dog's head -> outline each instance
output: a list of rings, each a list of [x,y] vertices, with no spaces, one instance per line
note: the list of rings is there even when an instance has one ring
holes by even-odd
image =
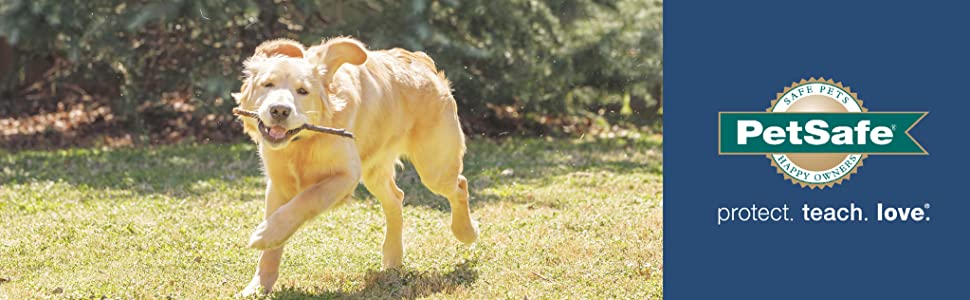
[[[329,63],[312,60],[305,57],[303,45],[291,40],[282,39],[266,42],[257,47],[254,55],[244,62],[244,81],[240,92],[232,94],[240,108],[257,112],[258,118],[243,118],[244,129],[255,141],[264,143],[274,150],[286,147],[291,142],[311,133],[300,130],[304,124],[327,125],[335,111],[340,109],[339,104],[332,102],[328,90],[332,74],[328,70],[337,70],[342,63],[363,64],[366,60],[366,52],[362,47],[349,47],[339,46],[331,50],[337,59],[331,59]]]

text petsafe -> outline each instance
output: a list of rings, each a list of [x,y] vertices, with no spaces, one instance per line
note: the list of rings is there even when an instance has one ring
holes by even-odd
[[[751,112],[719,112],[719,129],[718,155],[764,155],[784,178],[804,188],[819,189],[831,188],[838,184],[842,184],[858,171],[864,159],[872,155],[927,155],[925,150],[908,132],[928,113],[924,112],[874,112],[865,107],[857,94],[841,84],[830,79],[813,78],[794,83],[783,90],[765,111]]]

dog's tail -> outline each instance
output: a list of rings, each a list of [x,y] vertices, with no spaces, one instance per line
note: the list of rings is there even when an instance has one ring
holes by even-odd
[[[443,70],[438,70],[435,63],[431,57],[424,52],[420,51],[410,51],[403,49],[399,48],[395,48],[388,51],[396,57],[404,61],[405,63],[409,64],[416,62],[426,67],[434,73],[441,79],[447,81],[447,79]]]
[[[413,53],[413,58],[421,63],[426,66],[433,71],[437,73],[438,71],[434,62],[425,52],[420,51],[411,52]]]
[[[450,90],[451,85],[450,81],[446,77],[444,70],[437,70],[436,65],[430,56],[428,56],[425,52],[419,51],[414,52],[416,57],[421,63],[425,65],[437,75],[442,82],[444,82],[446,87]]]

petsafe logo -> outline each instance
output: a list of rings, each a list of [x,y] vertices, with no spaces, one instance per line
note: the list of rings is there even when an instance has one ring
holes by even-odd
[[[927,155],[925,149],[908,133],[928,112],[869,112],[855,93],[841,83],[820,77],[794,83],[779,93],[765,112],[719,112],[719,154],[738,155],[766,155],[777,170],[785,178],[804,187],[821,189],[839,184],[857,172],[869,155]]]

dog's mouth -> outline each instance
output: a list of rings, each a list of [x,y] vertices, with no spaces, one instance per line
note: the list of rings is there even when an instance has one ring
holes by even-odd
[[[284,127],[276,125],[269,127],[264,124],[262,120],[258,120],[258,128],[264,139],[273,144],[278,144],[287,141],[302,130],[302,126],[297,128],[288,130]]]

